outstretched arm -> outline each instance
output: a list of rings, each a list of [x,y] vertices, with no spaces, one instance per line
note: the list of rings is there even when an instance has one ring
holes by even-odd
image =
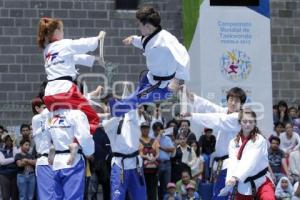
[[[131,44],[138,48],[142,49],[143,48],[142,44],[142,40],[141,36],[140,36],[133,35],[129,36],[124,39],[123,38],[123,42],[122,40],[123,44],[127,45],[131,45]]]
[[[240,128],[240,126],[238,122],[238,113],[227,114],[223,113],[192,113],[190,119],[188,116],[187,119],[192,123],[199,126],[213,129],[215,131],[221,130],[223,132],[235,132],[235,133],[239,132]]]
[[[95,56],[90,55],[86,54],[77,54],[73,56],[74,61],[76,65],[82,65],[88,67],[92,67],[94,63],[95,59]]]
[[[101,33],[104,31],[100,31],[98,36],[95,37],[83,38],[78,39],[74,40],[68,40],[68,43],[66,44],[68,48],[71,52],[71,53],[76,54],[84,54],[90,51],[93,51],[98,47],[99,41],[101,38],[103,34]]]

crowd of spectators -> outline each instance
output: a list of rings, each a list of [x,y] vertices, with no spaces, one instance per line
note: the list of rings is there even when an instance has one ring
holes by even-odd
[[[167,121],[162,116],[158,105],[154,112],[148,112],[147,108],[143,106],[139,108],[140,116],[140,155],[143,160],[144,172],[147,189],[147,196],[149,200],[164,199],[199,199],[203,196],[200,189],[202,184],[211,184],[211,165],[215,149],[216,139],[214,135],[214,130],[205,127],[201,133],[192,133],[190,121],[184,119],[178,118]],[[278,104],[273,106],[273,110],[274,130],[269,132],[269,171],[274,183],[276,186],[276,198],[281,199],[299,199],[300,189],[299,183],[300,173],[300,123],[299,110],[294,107],[288,107],[284,101],[280,101]],[[30,124],[22,124],[20,127],[20,134],[17,138],[15,134],[10,133],[2,126],[0,126],[0,183],[2,199],[35,199],[36,188],[35,175],[35,163],[37,156],[31,130]],[[86,199],[97,199],[100,184],[102,189],[103,199],[110,199],[110,163],[111,155],[110,142],[106,134],[102,128],[99,128],[94,136],[94,140],[98,140],[93,159],[88,160],[88,171],[86,180]]]

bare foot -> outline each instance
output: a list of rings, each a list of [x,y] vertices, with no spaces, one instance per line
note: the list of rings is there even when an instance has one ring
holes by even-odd
[[[93,91],[89,93],[92,98],[95,98],[100,97],[100,96],[103,91],[103,87],[100,85],[98,86],[97,87],[94,91]]]

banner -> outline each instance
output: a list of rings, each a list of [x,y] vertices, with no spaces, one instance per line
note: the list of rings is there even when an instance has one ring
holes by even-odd
[[[244,6],[211,6],[210,0],[204,0],[200,7],[198,23],[194,35],[189,51],[191,58],[191,80],[188,87],[197,94],[214,102],[226,107],[226,92],[233,87],[240,87],[246,91],[248,97],[247,102],[258,115],[258,126],[266,136],[270,135],[273,130],[272,107],[272,87],[271,54],[270,25],[269,0],[259,0],[259,6],[248,7]]]

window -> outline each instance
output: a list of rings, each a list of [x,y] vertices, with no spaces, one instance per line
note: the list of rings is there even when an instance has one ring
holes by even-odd
[[[136,10],[138,8],[139,0],[116,0],[115,3],[115,8],[119,10]]]
[[[213,6],[259,6],[259,0],[210,0],[210,5]]]

